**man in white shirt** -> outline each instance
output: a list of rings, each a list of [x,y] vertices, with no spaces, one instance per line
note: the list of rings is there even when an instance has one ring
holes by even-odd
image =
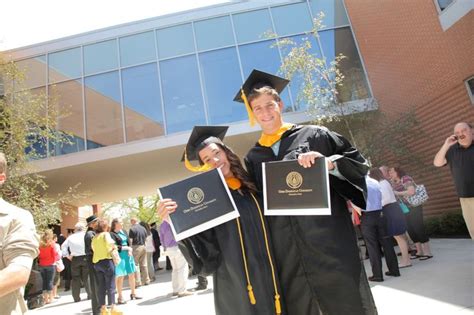
[[[0,313],[3,315],[24,314],[27,310],[23,296],[24,287],[28,281],[33,261],[38,254],[39,250],[39,239],[35,227],[32,216],[30,212],[19,208],[7,202],[0,198]],[[5,182],[6,178],[7,162],[4,154],[0,152],[0,187]]]
[[[75,302],[79,302],[81,300],[80,295],[81,284],[84,284],[89,300],[90,292],[90,288],[88,278],[88,274],[89,274],[85,252],[85,244],[84,240],[85,232],[85,226],[79,222],[75,226],[74,233],[67,238],[61,247],[63,257],[67,257],[71,262],[72,290],[72,295]]]

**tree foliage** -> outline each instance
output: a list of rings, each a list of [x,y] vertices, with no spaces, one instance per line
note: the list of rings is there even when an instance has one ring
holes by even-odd
[[[159,198],[156,194],[152,196],[139,196],[137,197],[115,202],[104,204],[104,215],[112,219],[116,217],[120,217],[121,218],[128,223],[132,217],[136,216],[139,220],[150,224],[154,222],[160,222],[156,211]]]
[[[29,210],[33,215],[37,229],[42,230],[53,224],[61,222],[61,213],[71,211],[67,204],[83,196],[76,194],[76,186],[67,188],[65,192],[53,197],[48,197],[44,194],[48,187],[43,176],[35,172],[30,161],[41,158],[41,152],[47,150],[48,142],[60,143],[68,140],[67,135],[56,130],[58,115],[60,114],[54,105],[54,100],[48,100],[45,93],[35,93],[24,87],[25,74],[12,62],[5,62],[0,54],[0,78],[3,87],[0,91],[0,151],[6,155],[8,166],[8,178],[6,182],[0,189],[0,195],[6,200],[22,208]]]
[[[299,81],[297,103],[306,103],[307,111],[312,123],[324,125],[347,136],[350,140],[364,155],[370,159],[373,165],[379,165],[388,159],[402,163],[409,158],[411,162],[417,162],[421,160],[414,156],[408,145],[413,138],[421,133],[414,111],[389,116],[379,111],[377,101],[373,98],[368,97],[358,102],[343,102],[351,97],[347,96],[354,93],[357,99],[364,95],[365,85],[363,81],[364,76],[360,67],[347,67],[349,60],[342,54],[337,55],[334,60],[327,60],[314,54],[310,38],[318,39],[318,32],[323,26],[324,13],[320,12],[313,21],[313,28],[300,43],[288,38],[278,39],[274,46],[279,47],[284,54],[280,70],[281,74],[294,83]],[[278,38],[277,34],[267,32],[264,36],[268,38]]]

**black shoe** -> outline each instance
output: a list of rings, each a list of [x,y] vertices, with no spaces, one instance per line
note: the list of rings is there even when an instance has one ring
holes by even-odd
[[[143,298],[140,296],[135,295],[137,294],[130,294],[130,299],[132,300],[136,299],[137,300],[139,300]]]
[[[198,286],[193,289],[193,291],[195,291],[206,290],[207,288],[207,286],[205,285],[199,284]]]
[[[369,278],[368,276],[368,280],[374,282],[382,282],[384,281],[383,278],[373,277],[375,276],[370,276]]]
[[[400,273],[393,273],[389,271],[388,271],[384,273],[386,274],[384,275],[396,277],[400,277]]]

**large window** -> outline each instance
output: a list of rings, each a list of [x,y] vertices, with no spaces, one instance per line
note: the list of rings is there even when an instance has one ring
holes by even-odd
[[[120,52],[121,66],[124,67],[148,62],[156,60],[155,41],[154,31],[143,33],[125,37],[120,38]]]
[[[111,40],[102,42],[90,45],[84,46],[84,69],[86,75],[111,70],[118,68],[117,44],[116,40]]]
[[[332,61],[337,55],[342,54],[346,57],[340,64],[340,68],[344,76],[343,85],[338,88],[338,93],[339,101],[344,102],[368,98],[370,95],[364,71],[362,65],[350,28],[348,27],[333,30],[329,30],[320,32],[320,38],[323,52],[328,62]]]
[[[195,55],[191,55],[159,62],[160,63],[165,113],[166,114],[167,134],[181,131],[190,130],[196,125],[205,125],[206,122],[197,63]]]
[[[97,144],[99,146],[107,146],[124,142],[123,135],[122,111],[120,99],[119,76],[117,71],[106,73],[85,78],[85,89],[87,140]]]
[[[273,18],[275,23],[276,33],[280,36],[292,35],[306,32],[312,29],[312,23],[308,8],[306,2],[296,4],[288,5],[272,8],[272,12]]]
[[[232,45],[234,44],[234,38],[231,25],[230,18],[229,16],[225,16],[207,20],[199,21],[194,24],[196,37],[197,47],[199,51],[212,49],[215,48],[219,48]]]
[[[84,115],[83,110],[82,87],[81,81],[77,80],[73,80],[56,84],[49,87],[50,98],[54,99],[57,110],[59,115],[57,123],[57,128],[58,132],[68,135],[69,141],[60,143],[54,143],[54,141],[50,140],[50,155],[59,155],[77,152],[84,150]]]
[[[48,57],[48,68],[49,83],[54,83],[71,79],[79,78],[82,74],[81,63],[81,48],[74,48],[49,54]]]
[[[309,2],[313,15],[315,16],[321,12],[323,12],[325,16],[323,22],[324,27],[329,28],[348,25],[349,23],[345,10],[343,0],[310,0]]]
[[[270,41],[267,41],[244,45],[239,47],[242,65],[245,79],[250,74],[253,69],[255,69],[270,73],[277,73],[281,64],[281,61],[277,47],[272,48],[273,40]],[[287,89],[285,89],[281,96],[285,106],[285,111],[291,110],[292,106]]]
[[[246,112],[245,108],[242,104],[232,101],[242,83],[237,57],[237,53],[235,47],[200,54],[199,58],[202,71],[205,98],[208,108],[210,124],[222,124],[246,119]]]
[[[162,59],[191,53],[195,51],[194,46],[193,33],[191,24],[186,24],[177,26],[161,29],[156,32],[157,43],[158,47],[159,58]]]
[[[20,84],[16,84],[15,87],[16,90],[26,89],[30,89],[46,85],[46,57],[43,55],[38,57],[22,60],[17,62],[16,64],[18,68],[24,75],[24,81]]]
[[[156,63],[153,63],[126,69],[122,71],[123,97],[124,103],[126,132],[127,136],[127,141],[131,141],[164,135],[164,129],[161,104],[161,98],[159,86],[157,66]]]
[[[262,35],[269,32],[274,32],[271,20],[269,11],[266,9],[247,12],[233,15],[233,20],[237,39],[238,43],[243,43],[255,41],[264,39]]]
[[[472,104],[474,104],[474,76],[471,77],[465,81],[466,87],[468,91],[469,96]]]

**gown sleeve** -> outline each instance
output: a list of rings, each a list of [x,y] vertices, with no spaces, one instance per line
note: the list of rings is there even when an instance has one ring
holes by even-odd
[[[366,202],[367,190],[365,180],[369,167],[367,160],[363,157],[357,149],[353,147],[351,143],[341,135],[323,128],[322,131],[325,135],[326,140],[331,147],[332,154],[328,156],[328,159],[337,164],[337,168],[340,175],[339,177],[331,176],[331,185],[336,191],[336,192],[362,209],[366,209]]]
[[[221,252],[217,240],[214,229],[211,229],[185,239],[178,243],[179,247],[186,259],[188,263],[192,265],[194,272],[205,277],[212,274],[217,270],[221,260]]]

